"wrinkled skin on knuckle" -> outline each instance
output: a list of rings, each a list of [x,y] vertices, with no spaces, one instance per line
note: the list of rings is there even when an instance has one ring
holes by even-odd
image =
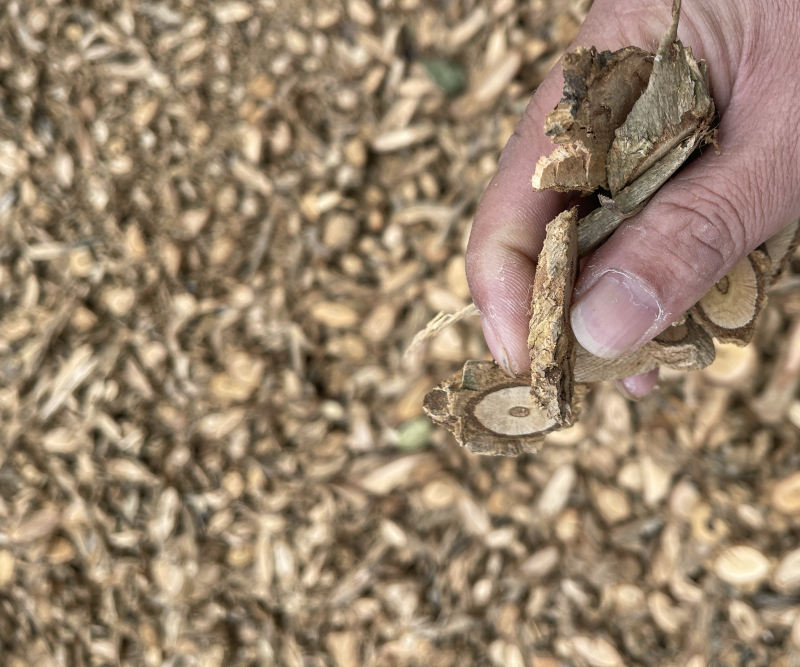
[[[698,181],[692,185],[691,196],[682,201],[674,198],[670,201],[664,201],[660,213],[670,220],[670,224],[658,228],[655,232],[662,248],[669,249],[676,262],[684,265],[695,277],[699,284],[705,285],[718,281],[745,253],[746,224],[734,201],[739,198],[715,192]]]

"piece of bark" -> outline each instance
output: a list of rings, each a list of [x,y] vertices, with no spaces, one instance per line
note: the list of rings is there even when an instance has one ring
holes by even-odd
[[[613,200],[605,203],[580,220],[578,224],[578,247],[579,257],[583,257],[602,243],[626,219],[633,216],[641,210],[653,194],[675,173],[691,154],[708,136],[704,133],[698,133],[688,138],[675,147],[657,163],[635,181],[619,192]]]
[[[444,426],[453,433],[459,443],[475,454],[513,456],[525,453],[536,453],[544,438],[544,434],[558,428],[558,423],[537,407],[530,394],[530,385],[527,378],[511,379],[492,361],[468,361],[462,369],[425,396],[423,409],[433,421]]]
[[[763,245],[738,263],[732,270],[710,289],[690,311],[692,316],[708,333],[724,343],[731,343],[741,346],[748,344],[753,338],[756,318],[766,303],[766,282],[772,263]]]
[[[614,132],[624,121],[647,85],[653,66],[653,54],[631,46],[612,52],[580,47],[574,52],[567,53],[561,62],[564,79],[563,98],[555,109],[547,115],[544,131],[558,146],[549,157],[543,156],[539,161],[531,183],[535,191],[546,189],[591,192],[600,187],[607,187],[606,158],[615,136]]]
[[[533,288],[528,342],[531,358],[531,392],[537,405],[551,418],[556,419],[559,424],[572,423],[572,411],[573,377],[575,358],[575,341],[569,319],[569,305],[577,269],[577,207],[562,213],[547,225],[544,245],[539,257]]]
[[[709,94],[708,74],[705,60],[695,61],[690,47],[684,47],[677,37],[681,0],[674,0],[672,13],[673,23],[661,40],[647,88],[634,105],[623,124],[616,131],[616,136],[608,154],[607,171],[609,188],[613,196],[660,160],[673,148],[689,136],[707,131],[715,116],[715,105]]]
[[[771,261],[771,266],[767,276],[767,283],[768,287],[775,283],[785,270],[790,262],[793,254],[800,242],[800,219],[792,222],[779,232],[768,239],[765,243],[767,253]]]

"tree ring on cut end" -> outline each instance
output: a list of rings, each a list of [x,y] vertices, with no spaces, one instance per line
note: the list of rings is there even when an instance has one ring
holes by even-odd
[[[477,400],[472,409],[473,416],[481,425],[492,432],[500,435],[513,436],[529,435],[545,431],[556,425],[555,419],[548,418],[545,413],[537,409],[531,399],[529,387],[520,385],[503,388],[489,392]]]

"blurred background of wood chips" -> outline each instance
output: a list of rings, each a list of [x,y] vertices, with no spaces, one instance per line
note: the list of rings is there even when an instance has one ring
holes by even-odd
[[[658,393],[635,405],[604,384],[591,391],[582,424],[553,436],[541,455],[504,460],[473,457],[421,414],[423,394],[471,358],[488,358],[476,317],[463,320],[403,359],[411,339],[438,311],[453,312],[469,303],[463,255],[475,206],[531,93],[574,37],[589,6],[587,0],[472,1],[348,0],[344,2],[97,0],[92,3],[7,1],[0,10],[0,660],[7,667],[413,666],[792,665],[800,658],[799,448],[800,302],[791,272],[761,318],[755,344],[743,349],[720,347],[716,364],[695,374],[664,373]]]

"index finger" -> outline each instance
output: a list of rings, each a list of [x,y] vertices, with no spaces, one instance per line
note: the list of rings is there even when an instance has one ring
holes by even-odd
[[[531,179],[540,156],[550,153],[553,146],[542,130],[546,111],[555,107],[561,97],[561,69],[558,65],[548,76],[536,92],[501,155],[497,170],[482,197],[475,215],[466,256],[467,275],[473,299],[481,315],[483,330],[491,353],[508,374],[515,375],[526,371],[529,364],[527,344],[528,328],[528,313],[537,257],[542,248],[545,226],[565,206],[565,196],[552,192],[532,192]]]

